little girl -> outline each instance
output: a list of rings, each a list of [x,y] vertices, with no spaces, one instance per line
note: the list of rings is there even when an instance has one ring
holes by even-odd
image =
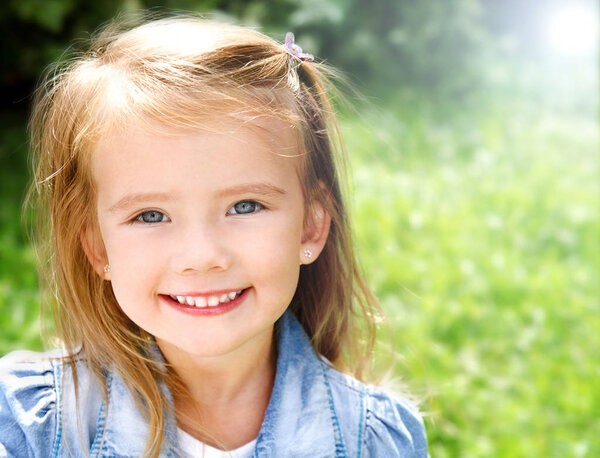
[[[5,357],[0,364],[0,456],[35,457],[79,456],[390,457],[427,457],[426,440],[421,416],[403,398],[358,381],[369,361],[377,306],[355,264],[339,179],[342,158],[336,151],[335,122],[326,92],[325,70],[288,37],[282,45],[255,31],[191,18],[155,20],[127,31],[107,29],[94,39],[90,51],[55,69],[36,96],[31,127],[36,166],[35,188],[45,250],[40,259],[62,349],[41,355],[18,352]]]

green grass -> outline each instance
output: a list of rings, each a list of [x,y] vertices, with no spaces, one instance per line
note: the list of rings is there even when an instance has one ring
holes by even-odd
[[[21,223],[21,212],[27,180],[27,150],[25,140],[25,128],[20,118],[0,116],[2,140],[0,144],[0,355],[12,350],[24,348],[38,350],[42,348],[40,336],[39,309],[39,297],[34,252],[26,241],[25,232]]]
[[[373,111],[344,123],[345,140],[354,168],[354,206],[359,245],[367,273],[391,321],[397,357],[396,372],[424,401],[431,453],[435,457],[527,457],[532,456],[559,457],[600,456],[600,371],[599,247],[598,136],[596,120],[539,113],[533,118],[517,113],[508,118],[491,113],[439,123],[422,111],[410,112],[408,104],[395,112]]]
[[[437,115],[419,103],[399,98],[391,109],[365,109],[357,116],[343,119],[342,127],[353,170],[353,207],[360,255],[366,272],[389,317],[397,354],[395,372],[423,401],[432,457],[600,457],[600,375],[599,244],[598,133],[595,119],[533,110]],[[22,128],[6,129],[0,157],[8,166],[0,168],[0,354],[18,348],[40,348],[36,282],[32,252],[24,240],[19,223],[25,176]]]

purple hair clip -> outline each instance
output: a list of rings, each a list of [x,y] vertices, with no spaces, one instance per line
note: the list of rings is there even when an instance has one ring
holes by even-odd
[[[292,58],[299,62],[312,62],[314,59],[313,55],[307,53],[303,53],[302,48],[298,45],[294,43],[295,38],[293,32],[287,32],[285,38],[285,42],[284,47],[290,56]]]

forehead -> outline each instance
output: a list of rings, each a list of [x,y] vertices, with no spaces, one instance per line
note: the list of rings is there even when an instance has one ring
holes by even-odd
[[[300,156],[300,149],[301,140],[298,131],[293,123],[271,116],[249,113],[229,113],[222,115],[218,114],[213,116],[203,115],[194,126],[179,127],[177,120],[160,121],[142,118],[130,123],[125,122],[118,126],[114,125],[107,131],[93,144],[91,149],[93,157],[98,157],[98,152],[102,153],[115,148],[122,150],[123,143],[135,138],[139,140],[153,138],[156,142],[159,138],[176,140],[188,137],[195,137],[199,140],[211,138],[217,138],[250,145],[255,149],[269,150],[278,155],[288,157]]]
[[[96,186],[102,195],[115,197],[117,193],[147,190],[158,191],[171,191],[176,188],[183,189],[192,181],[202,182],[202,186],[196,186],[193,191],[206,192],[226,183],[231,185],[246,182],[250,179],[278,183],[299,183],[299,149],[294,128],[281,120],[270,118],[256,118],[251,121],[228,118],[215,119],[194,131],[181,131],[153,121],[143,125],[138,124],[126,127],[100,141],[92,153],[92,175]]]

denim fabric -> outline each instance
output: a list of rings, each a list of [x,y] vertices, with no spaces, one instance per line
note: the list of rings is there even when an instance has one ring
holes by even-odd
[[[256,443],[254,456],[263,457],[427,457],[427,445],[423,423],[418,413],[407,401],[380,388],[363,384],[352,378],[333,369],[315,353],[309,339],[292,313],[288,310],[278,322],[278,359],[274,387]],[[88,371],[83,360],[78,360],[78,408],[75,404],[75,390],[69,366],[62,363],[57,352],[41,354],[16,352],[0,359],[0,456],[31,457],[140,457],[149,434],[146,421],[121,378],[113,372],[107,372],[106,379],[109,397],[108,406],[103,402],[102,389]],[[160,456],[178,457],[175,418],[170,415],[165,422],[165,439]]]

